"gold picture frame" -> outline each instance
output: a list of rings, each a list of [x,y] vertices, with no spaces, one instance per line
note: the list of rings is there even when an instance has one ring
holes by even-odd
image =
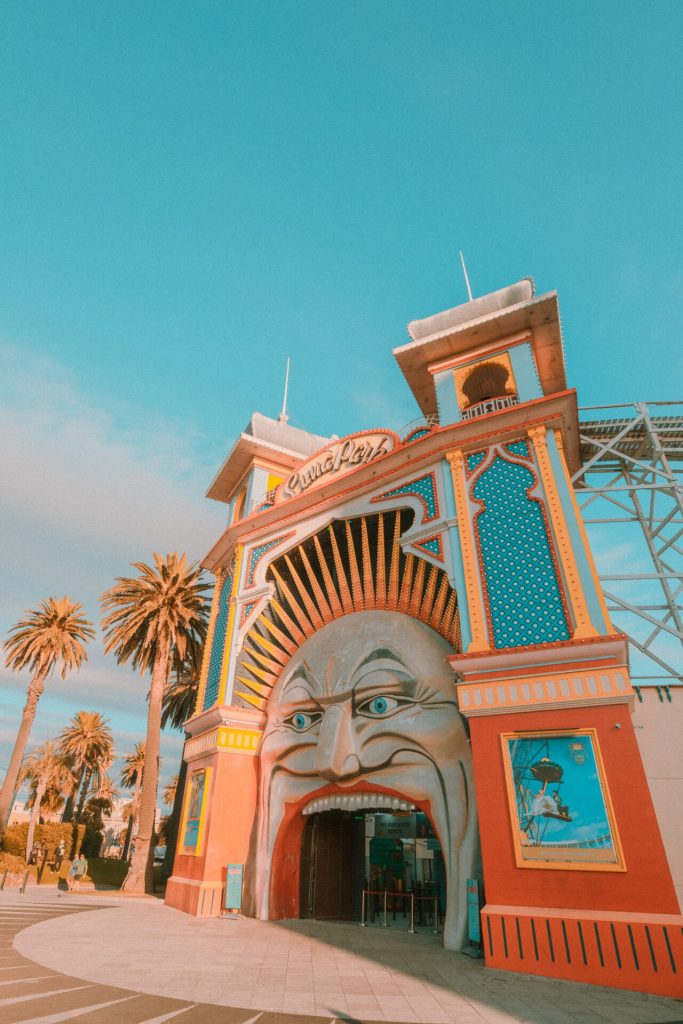
[[[592,728],[571,730],[523,731],[501,734],[501,741],[511,825],[517,866],[525,868],[623,872],[626,867],[596,730]]]

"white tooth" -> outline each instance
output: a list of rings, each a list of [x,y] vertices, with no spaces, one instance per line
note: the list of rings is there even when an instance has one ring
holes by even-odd
[[[391,804],[392,809],[397,810],[400,808],[400,801],[396,798],[392,799]]]
[[[348,796],[343,796],[341,797],[340,798],[340,806],[345,809],[349,809],[350,799]]]

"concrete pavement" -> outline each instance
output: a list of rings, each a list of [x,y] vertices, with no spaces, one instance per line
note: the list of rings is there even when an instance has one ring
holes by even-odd
[[[32,888],[24,895],[0,893],[0,1024],[56,1024],[70,1019],[81,1024],[157,1024],[178,1017],[178,1024],[317,1024],[334,1020],[411,1022],[425,1024],[672,1024],[683,1023],[683,1002],[621,991],[485,970],[481,963],[442,950],[439,939],[428,932],[410,937],[402,928],[361,929],[351,924],[307,921],[269,922],[194,919],[155,902],[67,896]]]

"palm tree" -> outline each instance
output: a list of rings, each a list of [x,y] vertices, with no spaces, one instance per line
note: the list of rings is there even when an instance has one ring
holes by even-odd
[[[190,648],[203,641],[206,632],[207,604],[205,593],[209,588],[195,562],[189,566],[186,556],[174,552],[163,558],[155,553],[153,567],[143,563],[133,563],[139,574],[133,578],[118,578],[117,583],[102,596],[106,652],[114,651],[119,663],[129,662],[143,673],[151,669],[151,681],[146,742],[146,766],[142,786],[138,835],[130,870],[122,888],[134,892],[153,891],[153,839],[158,780],[162,697],[171,667],[184,661]]]
[[[45,680],[58,664],[62,680],[74,668],[78,669],[87,658],[85,644],[96,635],[91,624],[84,616],[82,605],[67,596],[60,598],[51,597],[41,602],[37,610],[29,610],[25,618],[10,628],[11,636],[5,641],[6,665],[16,672],[27,667],[33,674],[27,690],[27,697],[9,766],[0,794],[0,839],[4,831],[14,798],[22,760],[40,697],[43,693]]]
[[[77,821],[81,820],[86,797],[94,780],[99,785],[113,759],[113,738],[108,723],[99,712],[79,711],[73,717],[69,726],[64,729],[59,739],[61,755],[72,765],[74,783],[73,788],[74,796],[78,796]],[[64,820],[70,820],[74,802],[72,797],[64,815]]]
[[[194,644],[185,663],[177,667],[175,679],[167,685],[163,698],[163,707],[161,720],[162,728],[168,725],[176,729],[182,729],[186,721],[192,716],[196,705],[201,673],[202,647]],[[172,873],[177,845],[177,839],[182,810],[182,803],[187,771],[187,764],[182,756],[173,799],[173,807],[166,824],[166,849],[160,877],[168,879]]]
[[[21,774],[23,778],[31,781],[35,788],[28,830],[26,848],[26,858],[28,862],[33,843],[35,827],[40,817],[41,809],[47,790],[58,791],[62,790],[70,784],[71,772],[60,753],[57,744],[53,741],[48,741],[32,752],[25,761]]]
[[[172,806],[175,799],[178,787],[179,775],[175,774],[165,785],[163,791],[164,802],[166,806]]]
[[[138,817],[140,806],[140,797],[145,761],[145,742],[136,744],[134,751],[124,756],[123,766],[121,770],[121,783],[126,789],[134,788],[133,798],[128,808],[128,822],[121,860],[127,860],[133,832]]]

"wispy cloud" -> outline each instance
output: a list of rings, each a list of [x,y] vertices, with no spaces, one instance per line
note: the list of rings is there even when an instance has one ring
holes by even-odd
[[[86,396],[73,374],[57,361],[7,342],[0,342],[0,478],[2,482],[0,629],[3,638],[25,610],[51,594],[69,594],[83,602],[91,619],[99,618],[98,597],[118,575],[126,575],[133,560],[149,560],[153,551],[184,550],[193,560],[201,557],[221,530],[223,510],[202,497],[217,462],[216,453],[185,421],[165,422],[137,408],[119,408]],[[99,639],[90,646],[89,660],[78,675],[50,681],[40,705],[32,741],[39,742],[59,731],[76,710],[89,707],[110,716],[113,730],[139,740],[145,731],[147,681],[104,656]],[[14,676],[3,668],[0,672],[0,775],[7,762],[29,675]]]

